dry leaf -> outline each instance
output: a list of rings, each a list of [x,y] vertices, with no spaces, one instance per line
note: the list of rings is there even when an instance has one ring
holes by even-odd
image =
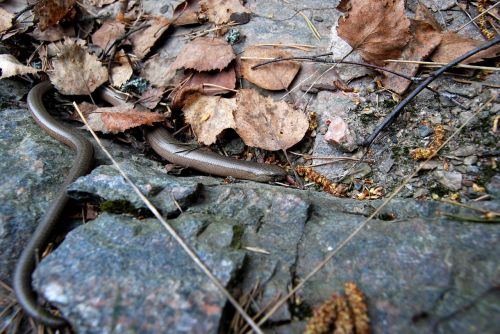
[[[417,6],[415,13],[415,20],[418,20],[423,21],[429,24],[437,31],[441,31],[442,29],[441,25],[438,22],[435,18],[431,11],[424,5],[420,3]]]
[[[484,44],[484,41],[477,40],[461,36],[453,32],[442,32],[442,39],[441,43],[431,57],[431,61],[442,63],[448,63],[480,45]],[[500,54],[500,45],[495,45],[472,56],[462,62],[466,64],[478,62],[488,58],[498,57]]]
[[[9,54],[0,54],[0,79],[8,78],[16,75],[33,74],[41,70],[39,70],[29,66],[26,66],[21,63],[13,56]]]
[[[106,50],[120,37],[124,36],[125,32],[125,26],[123,23],[113,20],[109,20],[104,22],[100,28],[92,35],[92,43],[99,46],[104,50]]]
[[[38,26],[42,32],[49,27],[56,25],[59,21],[67,15],[73,7],[76,1],[77,0],[40,0],[36,2],[34,9],[35,16],[39,21]]]
[[[164,91],[164,89],[160,88],[149,88],[142,94],[139,100],[140,104],[149,109],[153,109],[156,107],[163,97]]]
[[[172,23],[173,25],[178,26],[188,25],[200,23],[206,20],[206,16],[201,14],[200,13],[201,9],[199,0],[188,0],[182,2],[174,8]]]
[[[199,94],[194,94],[187,99],[183,108],[184,113],[187,123],[191,124],[192,128],[196,135],[199,143],[210,145],[215,143],[218,135],[224,130],[230,128],[235,128],[236,125],[234,120],[233,113],[237,107],[235,98],[230,99],[226,99],[216,96],[206,96]]]
[[[166,118],[161,114],[145,111],[139,111],[135,109],[132,104],[124,104],[115,107],[99,108],[85,102],[79,105],[79,107],[86,117],[91,127],[95,131],[99,131],[103,133],[117,133],[122,132],[128,129],[144,125],[153,125],[153,123],[162,121]]]
[[[234,113],[236,125],[235,130],[247,145],[274,151],[275,150],[286,149],[298,143],[304,136],[309,126],[307,116],[299,110],[295,109],[284,101],[276,102],[272,100],[272,98],[259,95],[257,91],[249,89],[244,89],[239,91],[238,102],[238,107]]]
[[[104,6],[115,2],[119,0],[87,0],[95,6],[99,7],[103,7]]]
[[[232,48],[225,40],[205,37],[201,37],[187,43],[179,53],[176,59],[172,65],[172,69],[178,69],[182,68],[189,69],[193,69],[200,72],[204,71],[221,70],[229,65],[229,64],[235,57],[235,55]]]
[[[145,62],[144,66],[141,70],[140,76],[149,81],[153,85],[159,87],[166,87],[174,77],[177,71],[171,67],[172,60],[168,59],[165,59],[158,54],[156,54]]]
[[[438,31],[431,25],[423,21],[411,20],[411,26],[412,38],[402,52],[401,59],[408,60],[420,61],[428,57],[435,49],[441,41],[441,33]],[[387,72],[383,72],[385,77],[381,80],[384,87],[390,89],[396,93],[401,94],[405,92],[407,88],[411,85],[411,81],[396,75]],[[417,73],[419,66],[418,64],[401,63],[391,63],[386,66],[386,68],[406,75],[412,77]]]
[[[287,89],[297,74],[300,68],[300,63],[293,61],[284,61],[270,64],[254,69],[250,68],[253,66],[263,62],[265,60],[259,59],[241,59],[241,72],[243,77],[247,80],[262,88],[270,90],[280,90]],[[291,57],[291,54],[283,50],[273,49],[258,47],[249,47],[244,52],[243,57],[258,58],[275,58],[279,57],[284,58]]]
[[[133,73],[133,69],[127,56],[123,50],[116,53],[114,60],[115,60],[111,68],[111,76],[110,81],[112,85],[116,87],[120,87],[128,80],[129,80]]]
[[[0,33],[2,33],[12,27],[13,23],[12,21],[14,17],[15,16],[4,9],[0,7]]]
[[[62,39],[65,37],[76,37],[75,31],[73,26],[65,27],[60,26],[62,25],[55,25],[57,26],[50,27],[43,31],[41,31],[37,26],[31,34],[28,34],[37,40],[42,41],[54,42]]]
[[[200,0],[200,4],[202,13],[206,13],[209,20],[217,25],[222,25],[227,23],[231,21],[234,21],[240,24],[244,24],[248,22],[250,18],[249,13],[251,12],[241,4],[240,0]]]
[[[169,27],[170,21],[164,17],[160,16],[152,16],[142,24],[149,24],[149,27],[143,29],[131,34],[131,41],[134,55],[139,59],[143,59],[147,54],[155,43]]]
[[[96,56],[89,54],[85,48],[78,44],[82,41],[75,42],[67,38],[63,43],[53,44],[51,45],[58,50],[58,56],[52,62],[54,71],[49,73],[50,80],[62,94],[71,95],[85,95],[94,91],[95,89],[108,80],[108,73],[106,68],[98,61]]]
[[[402,50],[411,38],[410,29],[410,21],[406,16],[404,10],[404,0],[349,0],[342,2],[342,5],[351,6],[345,17],[339,19],[337,30],[340,37],[347,41],[351,47],[361,54],[362,58],[368,63],[383,66],[386,59],[397,59],[401,54]]]

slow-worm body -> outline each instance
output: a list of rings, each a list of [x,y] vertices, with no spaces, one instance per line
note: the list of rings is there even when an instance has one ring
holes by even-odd
[[[61,189],[57,194],[51,205],[41,220],[29,242],[23,251],[18,261],[14,275],[14,288],[19,302],[29,315],[50,327],[59,327],[65,325],[65,320],[50,313],[37,303],[36,296],[31,285],[31,276],[35,268],[37,256],[45,249],[67,203],[66,187],[80,176],[85,175],[93,165],[93,148],[91,143],[76,130],[63,125],[52,117],[47,111],[42,100],[43,95],[53,87],[49,82],[43,82],[32,88],[28,95],[28,105],[33,117],[40,127],[51,136],[74,149],[76,153],[76,157]],[[231,176],[235,178],[266,182],[283,178],[286,174],[285,170],[278,166],[238,160],[220,155],[204,149],[186,149],[186,145],[179,142],[166,130],[162,128],[154,128],[146,131],[146,140],[156,153],[173,163],[209,174],[220,176]],[[99,93],[101,98],[114,105],[123,104],[123,99],[116,93],[108,89],[101,89]]]

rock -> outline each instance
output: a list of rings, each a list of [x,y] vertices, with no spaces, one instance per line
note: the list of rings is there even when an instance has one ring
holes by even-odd
[[[330,121],[329,125],[328,130],[324,136],[324,140],[332,144],[336,145],[344,152],[352,152],[358,147],[354,137],[349,129],[347,124],[342,118],[338,116],[334,116]]]
[[[476,155],[472,155],[470,156],[469,156],[465,158],[464,157],[463,163],[466,165],[471,165],[475,164],[478,160],[478,157]]]
[[[462,187],[462,174],[458,172],[436,171],[433,174],[437,181],[443,186],[447,188],[452,191],[457,191],[461,189]]]
[[[120,164],[122,168],[139,188],[165,215],[170,216],[178,213],[178,205],[183,209],[187,208],[192,202],[196,201],[198,191],[201,186],[200,182],[179,182],[179,179],[166,173],[159,164],[153,162],[145,159],[135,159],[137,160],[124,161]],[[107,207],[113,207],[113,202],[123,204],[123,201],[129,203],[132,209],[143,209],[147,207],[113,166],[107,165],[96,167],[89,175],[80,178],[68,187],[68,194],[72,197],[81,200],[95,200],[111,202],[107,203]],[[117,212],[115,209],[111,212]]]
[[[468,146],[464,146],[450,152],[451,157],[452,156],[461,157],[465,157],[473,155],[478,153],[478,148],[474,145],[466,145]]]
[[[127,333],[131,331],[141,333],[159,333],[167,331],[178,333],[217,333],[226,299],[211,281],[200,271],[177,243],[155,219],[138,220],[128,217],[103,213],[95,220],[70,232],[61,246],[43,260],[34,273],[34,286],[47,300],[58,307],[78,333]],[[225,287],[243,263],[244,252],[230,248],[230,242],[220,242],[223,229],[232,234],[232,226],[220,221],[212,225],[221,227],[217,230],[202,230],[210,217],[186,215],[171,223],[185,240],[189,240],[202,260]],[[196,235],[204,231],[199,243],[195,242]]]
[[[425,138],[433,134],[433,132],[434,132],[432,128],[426,125],[423,125],[419,126],[417,130],[418,130],[418,134],[421,138]]]
[[[441,161],[437,160],[432,160],[425,162],[420,165],[421,166],[421,170],[431,170],[442,167],[443,163]]]
[[[499,199],[500,201],[500,175],[496,174],[498,175],[493,176],[490,181],[486,184],[486,188],[489,194],[490,194],[497,199]]]

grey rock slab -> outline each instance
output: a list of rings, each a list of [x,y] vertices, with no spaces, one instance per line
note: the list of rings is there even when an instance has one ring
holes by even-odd
[[[185,208],[191,203],[195,201],[201,184],[198,182],[186,179],[182,181],[180,179],[167,174],[158,163],[142,158],[137,157],[134,159],[120,161],[120,166],[131,180],[136,184],[143,194],[150,198],[155,205],[166,215],[171,215],[178,212],[178,206]],[[126,201],[136,209],[147,208],[143,202],[117,170],[112,165],[103,165],[94,169],[89,175],[81,177],[68,187],[68,194],[77,199],[97,199],[101,201]]]
[[[500,319],[492,314],[498,313],[499,297],[497,285],[500,272],[497,259],[500,254],[499,232],[497,226],[455,222],[439,219],[438,212],[457,212],[458,209],[430,202],[397,201],[391,209],[397,213],[398,221],[372,221],[348,244],[337,253],[304,287],[299,293],[300,299],[312,306],[317,306],[334,293],[342,293],[345,282],[354,281],[366,293],[369,313],[374,333],[460,333],[493,333],[500,327]],[[298,280],[302,279],[364,221],[361,217],[357,219],[341,214],[332,215],[328,208],[317,206],[318,209],[306,225],[305,234],[301,241],[296,274]],[[414,214],[407,215],[408,204],[415,209]]]
[[[16,261],[37,225],[39,219],[48,207],[52,198],[59,191],[65,175],[69,169],[74,155],[70,149],[50,137],[38,127],[32,119],[25,105],[12,103],[10,107],[6,102],[2,102],[2,108],[0,120],[0,185],[0,280],[9,284]],[[13,88],[7,81],[0,81],[0,91],[8,90]],[[21,94],[25,90],[21,90],[15,94]]]
[[[217,333],[222,312],[226,299],[216,287],[194,264],[184,251],[159,223],[153,219],[139,220],[129,217],[103,213],[95,220],[77,228],[68,234],[64,242],[52,253],[43,260],[34,274],[34,286],[48,301],[57,306],[78,333]],[[172,223],[177,231],[189,241],[204,263],[208,266],[223,285],[228,284],[243,263],[244,253],[222,244],[214,245],[201,241],[197,244],[196,237],[206,224],[207,217],[186,216]],[[206,231],[215,241],[218,236]]]
[[[460,172],[446,171],[435,171],[433,174],[437,181],[443,186],[449,189],[449,190],[456,191],[461,189],[462,187],[462,182],[463,176]]]

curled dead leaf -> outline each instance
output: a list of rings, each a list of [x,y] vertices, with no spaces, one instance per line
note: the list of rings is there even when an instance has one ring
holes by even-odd
[[[209,20],[217,25],[222,25],[227,23],[231,21],[234,21],[240,24],[244,24],[248,22],[250,18],[250,10],[243,6],[240,0],[200,0],[200,4],[202,13],[206,13]]]
[[[389,59],[397,59],[401,54],[402,50],[411,38],[410,29],[410,21],[406,16],[404,10],[404,0],[348,0],[341,3],[347,10],[348,7],[347,15],[339,20],[337,30],[339,36],[343,39],[348,42],[351,47],[361,54],[365,62],[382,66],[385,65],[384,60]]]
[[[261,96],[257,91],[249,89],[244,89],[239,91],[238,98],[238,107],[234,114],[236,125],[235,130],[247,145],[273,151],[275,150],[286,149],[298,143],[304,136],[309,126],[308,117],[301,111],[295,109],[284,101],[276,102],[269,97]]]
[[[253,66],[263,62],[265,59],[272,58],[284,58],[291,57],[291,54],[283,50],[273,49],[258,47],[249,47],[244,51],[241,61],[241,72],[243,77],[247,80],[262,88],[270,90],[280,90],[287,89],[297,74],[300,68],[300,63],[293,61],[285,61],[269,64],[252,70]]]
[[[9,29],[13,26],[13,22],[12,21],[14,17],[15,16],[4,9],[0,7],[0,33],[2,33]]]
[[[106,20],[102,25],[92,36],[92,43],[99,46],[104,50],[107,50],[118,38],[122,37],[125,33],[125,26],[123,23],[113,20]]]
[[[177,5],[174,10],[172,22],[175,26],[179,26],[195,24],[200,23],[206,20],[206,16],[201,14],[201,9],[199,0],[186,0]]]
[[[205,37],[200,37],[186,44],[179,53],[176,59],[171,65],[172,69],[178,69],[182,68],[187,69],[193,69],[200,72],[204,71],[221,70],[229,65],[229,64],[235,57],[233,49],[225,40],[221,39]]]
[[[170,21],[164,17],[160,16],[150,16],[147,21],[142,24],[149,25],[149,26],[136,32],[132,34],[130,38],[132,45],[134,55],[139,59],[143,59],[147,54],[155,43],[162,35],[166,31],[170,25]]]
[[[56,25],[59,21],[67,15],[73,7],[77,0],[40,0],[35,3],[34,11],[35,16],[39,21],[38,26],[42,32],[49,27]]]
[[[103,133],[118,133],[136,127],[144,125],[153,125],[153,123],[162,121],[166,118],[161,114],[145,111],[135,110],[132,104],[125,104],[114,107],[98,108],[88,103],[84,102],[78,106],[87,118],[89,124],[94,131],[99,131]],[[74,116],[75,119],[79,119]]]
[[[9,54],[0,54],[0,79],[8,78],[16,75],[33,74],[38,72],[39,70],[29,66],[26,66],[21,63],[13,56]]]
[[[95,89],[108,80],[108,74],[107,70],[97,58],[96,56],[88,53],[85,47],[81,46],[79,41],[74,41],[70,39],[66,39],[63,43],[58,43],[57,48],[54,44],[52,47],[58,50],[58,56],[52,60],[52,64],[54,71],[49,73],[50,80],[54,85],[62,94],[71,95],[85,95],[94,91]]]
[[[206,96],[199,94],[194,94],[187,99],[184,105],[183,109],[186,120],[191,126],[197,137],[199,143],[210,145],[216,142],[217,136],[221,134],[223,130],[236,127],[233,114],[237,106],[237,102],[235,98],[227,99],[216,96]]]
[[[461,36],[453,32],[443,32],[442,36],[442,40],[439,46],[431,56],[431,60],[435,62],[447,63],[457,58],[471,50],[483,44],[485,42]],[[474,55],[463,61],[464,64],[468,64],[478,62],[486,59],[500,56],[500,45],[496,45]]]

